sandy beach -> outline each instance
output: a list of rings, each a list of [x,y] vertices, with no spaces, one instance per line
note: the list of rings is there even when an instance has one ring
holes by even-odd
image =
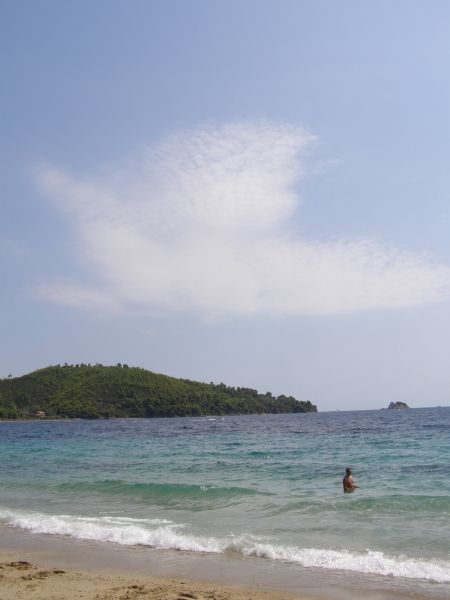
[[[227,587],[215,584],[187,581],[183,579],[163,578],[133,574],[115,574],[97,570],[82,571],[53,568],[46,564],[38,564],[21,560],[17,554],[0,552],[0,600],[11,600],[15,598],[28,598],[34,600],[72,600],[76,598],[87,600],[278,600],[286,599],[297,600],[307,600],[306,596],[274,591],[259,591],[246,588]]]
[[[421,590],[402,589],[400,585],[394,590],[389,582],[379,578],[364,581],[353,577],[338,577],[334,574],[299,569],[295,578],[291,567],[278,565],[271,573],[271,564],[261,565],[260,561],[225,560],[209,556],[195,557],[179,553],[163,553],[136,548],[132,551],[95,544],[74,543],[73,540],[26,534],[2,527],[0,531],[0,600],[13,600],[21,598],[33,600],[72,600],[80,598],[84,600],[423,600],[447,598],[446,587],[429,594]]]

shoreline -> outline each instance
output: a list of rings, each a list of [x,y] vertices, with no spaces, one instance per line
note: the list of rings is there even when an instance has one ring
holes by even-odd
[[[2,480],[0,516],[0,548],[15,553],[14,557],[49,569],[95,571],[130,577],[150,576],[266,591],[271,590],[323,600],[450,599],[448,500],[449,484],[443,478],[448,469],[441,451],[450,414],[412,412],[401,423],[371,411],[351,418],[329,414],[308,418],[277,415],[236,417],[214,423],[212,418],[162,419],[160,424],[137,418],[120,418],[116,424],[77,420],[59,422],[21,421],[11,428],[2,423]],[[344,497],[337,474],[342,464],[353,464],[365,478],[357,494]],[[345,421],[359,446],[349,458],[348,436],[341,436]],[[417,443],[417,455],[403,454],[405,434]],[[438,477],[443,483],[437,492],[432,484]],[[386,489],[377,488],[382,473]]]
[[[434,585],[423,587],[418,583],[412,590],[411,582],[379,576],[365,576],[349,572],[304,568],[263,559],[160,550],[144,547],[126,547],[98,542],[85,542],[66,537],[36,534],[0,525],[0,588],[8,591],[0,594],[0,600],[12,600],[23,595],[33,600],[47,600],[51,598],[66,600],[81,597],[87,600],[184,600],[191,598],[203,600],[423,600],[448,598],[449,586]],[[31,565],[11,565],[23,560]]]
[[[15,553],[0,551],[0,576],[1,586],[0,599],[7,600],[22,596],[35,600],[47,600],[52,597],[61,600],[73,600],[76,596],[88,600],[259,600],[314,600],[305,596],[283,592],[269,591],[259,591],[241,587],[237,588],[197,581],[187,581],[183,578],[163,578],[150,575],[139,575],[123,572],[112,573],[99,570],[79,570],[55,568],[46,561],[30,562],[22,559]]]
[[[36,417],[36,416],[12,418],[0,418],[0,423],[29,422],[62,422],[67,421],[71,422],[84,421],[93,422],[106,421],[129,420],[147,421],[161,419],[178,419],[185,418],[189,419],[216,418],[243,417],[271,416],[284,415],[294,415],[321,414],[319,410],[309,410],[307,411],[279,412],[271,413],[266,412],[246,413],[211,413],[195,415],[171,415],[149,416],[115,416],[105,417],[101,416],[97,417],[69,417],[65,416],[59,417],[54,415],[47,417]],[[355,411],[346,411],[350,413]],[[373,410],[380,410],[378,409],[370,409]]]

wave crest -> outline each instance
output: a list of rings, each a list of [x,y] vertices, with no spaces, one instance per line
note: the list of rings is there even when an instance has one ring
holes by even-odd
[[[368,550],[360,553],[344,550],[309,548],[300,548],[276,545],[251,535],[231,536],[226,539],[192,535],[182,530],[185,525],[162,519],[139,519],[109,516],[99,517],[84,517],[69,515],[52,515],[41,513],[0,509],[0,521],[4,524],[37,533],[69,536],[79,539],[114,543],[127,546],[141,545],[159,549],[169,549],[209,553],[232,553],[298,564],[304,567],[352,571],[362,573],[425,580],[441,583],[450,583],[450,561],[428,560],[403,556],[388,556],[381,552]]]

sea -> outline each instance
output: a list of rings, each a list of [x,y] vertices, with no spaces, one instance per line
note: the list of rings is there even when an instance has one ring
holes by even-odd
[[[185,418],[0,422],[0,529],[26,532],[28,536],[62,537],[75,543],[93,543],[106,547],[146,550],[163,557],[178,550],[185,556],[233,557],[233,561],[269,567],[272,574],[279,568],[284,578],[291,572],[334,575],[340,581],[382,582],[385,589],[422,594],[426,597],[450,598],[450,407],[417,409]],[[358,488],[353,494],[343,494],[342,481],[346,467],[351,467]]]

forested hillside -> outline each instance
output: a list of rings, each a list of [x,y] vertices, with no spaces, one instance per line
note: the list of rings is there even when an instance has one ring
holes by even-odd
[[[179,379],[124,365],[110,366],[77,365],[51,366],[17,378],[0,379],[0,419],[34,418],[39,415],[43,418],[74,418],[161,417],[299,412],[316,412],[316,406],[307,401],[298,401],[292,397],[281,396],[275,397],[270,393],[260,394],[254,389],[229,387],[224,384],[209,384]]]

